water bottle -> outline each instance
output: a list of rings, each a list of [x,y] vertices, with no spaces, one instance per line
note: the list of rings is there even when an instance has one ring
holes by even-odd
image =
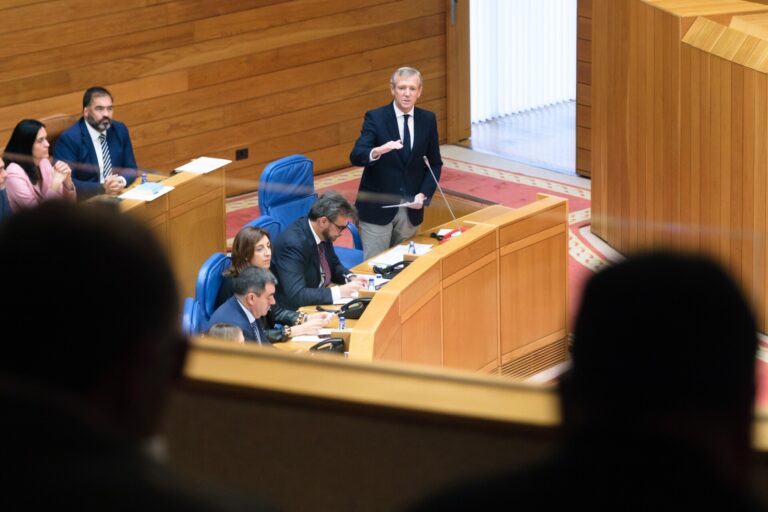
[[[375,291],[375,282],[374,278],[369,278],[368,281],[368,290],[371,291]]]
[[[140,183],[143,184],[148,182],[148,177],[146,172],[142,172],[141,175],[141,179]]]
[[[339,330],[345,330],[346,327],[345,322],[345,317],[343,316],[339,316]]]
[[[409,254],[411,254],[415,255],[416,254],[416,250],[415,245],[413,241],[412,240],[409,244],[408,251]]]

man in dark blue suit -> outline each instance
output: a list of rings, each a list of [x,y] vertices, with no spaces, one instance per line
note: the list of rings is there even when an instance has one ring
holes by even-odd
[[[234,295],[222,304],[212,315],[210,319],[210,325],[221,323],[235,325],[241,328],[246,341],[267,345],[271,344],[265,332],[263,321],[271,306],[275,304],[274,298],[277,281],[274,275],[269,271],[253,265],[244,269],[236,276],[232,280]]]
[[[366,112],[361,133],[350,155],[351,164],[364,166],[356,203],[360,220],[360,231],[366,260],[414,235],[423,220],[423,206],[427,205],[437,187],[424,161],[424,156],[428,158],[437,179],[440,175],[442,164],[439,147],[439,141],[435,113],[414,107],[422,91],[422,77],[418,70],[406,66],[396,70],[390,81],[391,90],[394,100],[391,104]],[[386,204],[411,203],[409,207],[391,208],[381,208]]]
[[[73,125],[63,132],[54,148],[54,158],[68,162],[73,170],[72,179],[77,190],[78,199],[83,200],[99,194],[119,195],[136,177],[136,162],[128,129],[124,124],[113,120],[113,100],[109,91],[102,87],[91,87],[83,95],[83,116]]]
[[[298,219],[279,235],[275,241],[271,266],[280,283],[277,293],[277,300],[282,306],[294,309],[304,305],[329,304],[340,298],[348,298],[366,283],[365,279],[349,276],[349,272],[339,260],[332,244],[355,219],[356,213],[354,207],[336,191],[329,191],[318,198],[311,208],[308,217],[302,217]]]

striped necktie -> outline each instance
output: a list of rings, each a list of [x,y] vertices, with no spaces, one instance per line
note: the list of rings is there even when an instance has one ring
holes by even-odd
[[[251,324],[252,330],[253,328],[254,335],[258,344],[262,344],[263,340],[261,334],[261,329],[259,323],[259,319],[255,319]]]
[[[318,247],[321,276],[322,282],[320,287],[327,287],[331,282],[331,271],[330,267],[325,251],[325,247],[323,243],[319,243],[317,247]]]
[[[99,139],[101,147],[103,163],[102,177],[105,178],[112,173],[112,166],[110,154],[106,138],[106,134],[107,133],[103,132],[99,135]]]

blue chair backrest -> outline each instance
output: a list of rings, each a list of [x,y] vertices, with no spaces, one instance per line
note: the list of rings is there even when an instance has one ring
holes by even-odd
[[[260,228],[266,230],[269,234],[273,242],[281,230],[280,223],[268,215],[260,215],[260,216],[244,225],[242,229],[248,227],[255,227]]]
[[[297,219],[308,214],[311,207],[317,199],[317,195],[313,194],[310,196],[298,199],[291,202],[275,206],[270,210],[270,216],[277,220],[280,226],[280,231],[285,229]]]
[[[268,215],[280,223],[280,229],[283,230],[297,218],[306,215],[317,196],[314,190],[313,162],[304,156],[296,154],[269,163],[262,173],[260,179],[258,195],[260,214]]]
[[[196,299],[189,297],[184,300],[182,319],[182,331],[185,335],[190,336],[204,334],[207,328],[207,322],[205,318],[200,304]]]
[[[231,265],[231,258],[220,252],[215,253],[204,262],[199,271],[196,285],[195,298],[199,303],[206,321],[208,320],[214,311],[214,307],[217,295],[223,281],[222,273]]]

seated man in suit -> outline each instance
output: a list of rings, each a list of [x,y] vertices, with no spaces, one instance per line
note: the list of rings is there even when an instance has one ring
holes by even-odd
[[[442,167],[436,118],[434,112],[414,107],[422,91],[422,76],[418,70],[407,66],[395,71],[390,80],[391,91],[394,101],[384,106],[366,112],[361,132],[350,155],[351,164],[364,167],[356,202],[360,218],[360,232],[366,260],[413,236],[423,220],[423,207],[428,204],[437,187],[435,179],[439,179]],[[410,207],[386,208],[381,206],[404,202],[414,203]],[[434,179],[423,160],[426,156],[435,174]]]
[[[137,167],[128,128],[122,123],[113,120],[113,100],[110,92],[102,87],[91,87],[83,95],[83,116],[73,125],[63,132],[56,144],[53,153],[55,158],[67,162],[73,170],[72,178],[76,188],[78,200],[83,200],[99,194],[118,195],[135,180]]]
[[[275,288],[278,282],[270,271],[256,266],[252,266],[244,269],[232,279],[233,295],[211,314],[209,324],[223,323],[238,326],[243,332],[246,342],[255,342],[259,344],[272,345],[265,331],[263,320],[271,306],[275,304]]]
[[[299,218],[275,239],[271,268],[281,284],[277,291],[277,299],[280,304],[293,309],[306,305],[329,304],[340,298],[349,297],[367,283],[364,279],[355,277],[348,279],[349,271],[340,262],[333,247],[333,243],[356,217],[356,210],[339,192],[329,191],[318,198],[311,208],[308,217]]]

